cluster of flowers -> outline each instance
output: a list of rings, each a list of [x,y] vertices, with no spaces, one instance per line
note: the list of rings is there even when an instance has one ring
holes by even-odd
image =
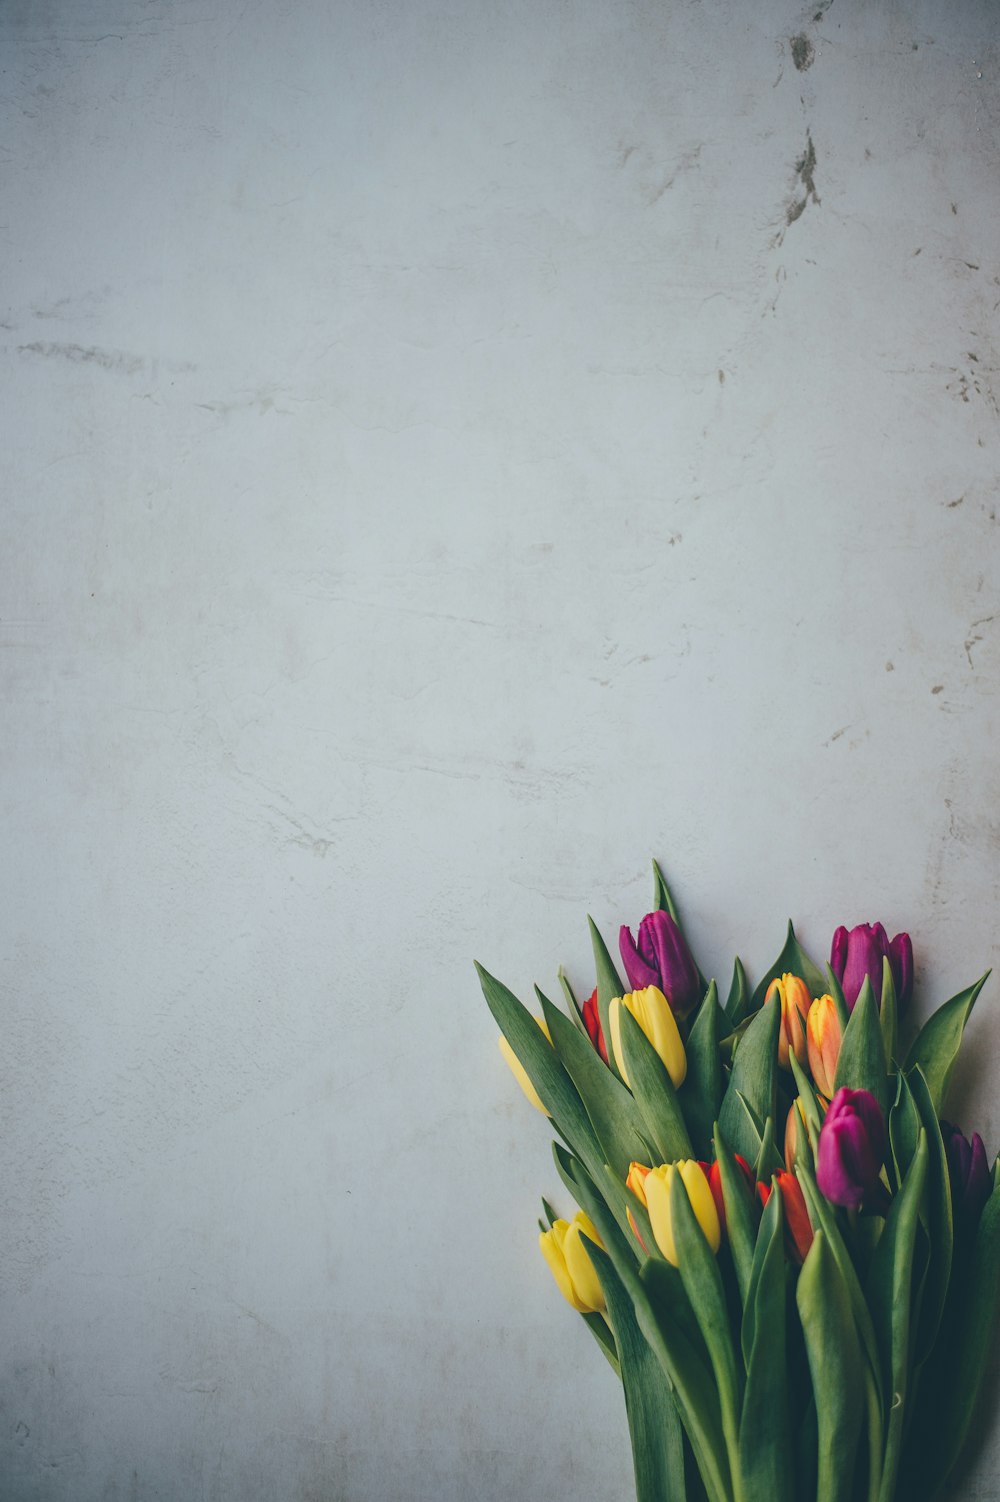
[[[559,1173],[582,1207],[570,1222],[547,1210],[539,1245],[560,1291],[584,1318],[625,1385],[640,1502],[683,1502],[693,1459],[710,1502],[778,1502],[813,1494],[822,1502],[891,1502],[904,1471],[908,1496],[933,1495],[944,1482],[965,1439],[983,1357],[979,1349],[999,1292],[1000,1192],[980,1134],[967,1138],[939,1114],[966,1021],[983,980],[934,1013],[900,1065],[899,1024],[913,992],[913,953],[907,933],[890,940],[881,924],[836,929],[824,977],[790,932],[781,956],[752,994],[739,960],[725,1010],[695,963],[661,872],[655,866],[658,904],[633,933],[623,926],[619,944],[626,988],[592,924],[598,984],[581,1006],[561,971],[569,1018],[538,992],[544,1014],[535,1017],[482,969],[483,990],[501,1028],[500,1048],[530,1103],[550,1118],[570,1151],[554,1146]],[[969,1385],[961,1416],[941,1453],[931,1457],[913,1423],[918,1393],[932,1407],[957,1369]],[[809,1405],[796,1404],[783,1365],[804,1352],[813,1387]],[[794,1411],[807,1443],[798,1442],[805,1463],[776,1454]],[[786,1397],[781,1422],[761,1416],[762,1395]],[[798,1323],[783,1307],[794,1284]],[[990,1225],[978,1235],[984,1208],[993,1200]],[[981,1307],[969,1309],[969,1279]],[[770,1322],[771,1348],[758,1337]],[[924,1372],[933,1353],[941,1370]]]

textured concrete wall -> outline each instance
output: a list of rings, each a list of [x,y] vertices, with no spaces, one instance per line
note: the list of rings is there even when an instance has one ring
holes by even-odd
[[[614,1380],[552,1288],[534,1245],[538,1194],[557,1190],[545,1132],[508,1080],[470,966],[473,953],[524,993],[562,962],[589,986],[586,908],[609,930],[646,910],[648,856],[660,855],[681,893],[706,969],[770,962],[789,914],[818,951],[836,924],[877,917],[914,933],[924,1009],[1000,960],[998,377],[998,18],[994,4],[921,0],[486,2],[482,0],[8,0],[0,11],[2,49],[4,545],[0,554],[2,1089],[0,1460],[2,1502],[448,1502],[629,1497],[626,1426]],[[997,984],[975,1018],[958,1117],[999,1145]],[[1000,1498],[986,1461],[961,1495]]]

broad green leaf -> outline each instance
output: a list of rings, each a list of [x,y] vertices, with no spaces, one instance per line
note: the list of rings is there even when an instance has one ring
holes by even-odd
[[[757,1231],[756,1208],[748,1185],[721,1128],[718,1124],[714,1135],[716,1156],[719,1166],[726,1217],[726,1235],[732,1257],[742,1304],[746,1302],[751,1275]]]
[[[590,1254],[604,1292],[608,1315],[612,1326],[623,1385],[632,1447],[637,1502],[685,1502],[683,1433],[679,1413],[661,1367],[638,1325],[633,1301],[607,1254],[595,1248]]]
[[[723,1014],[719,1005],[716,985],[713,979],[696,1015],[686,1044],[687,1060],[687,1076],[678,1093],[680,1104],[698,1157],[707,1158],[714,1125],[722,1099],[722,1070],[719,1045]]]
[[[785,1356],[786,1268],[783,1246],[782,1205],[780,1193],[772,1193],[761,1224],[743,1323],[747,1378],[739,1430],[740,1470],[746,1496],[774,1502],[793,1502],[792,1444],[789,1429],[788,1367]]]
[[[645,1136],[658,1154],[657,1162],[668,1163],[692,1156],[692,1146],[671,1077],[640,1025],[628,1010],[622,1006],[620,1017],[620,1032],[626,1072]]]
[[[612,1070],[618,1075],[617,1063],[613,1055],[609,1018],[610,1003],[613,997],[620,997],[626,994],[628,988],[623,986],[604,940],[593,919],[588,914],[588,922],[594,955],[599,1016]]]
[[[879,1024],[878,1010],[870,982],[866,977],[843,1036],[834,1083],[835,1091],[843,1087],[867,1090],[878,1102],[884,1117],[888,1114],[889,1100],[884,1047]]]
[[[952,1271],[953,1222],[950,1173],[939,1122],[926,1081],[920,1069],[916,1067],[909,1079],[914,1104],[927,1138],[928,1162],[924,1204],[921,1213],[926,1223],[930,1246],[930,1259],[928,1264],[914,1346],[914,1363],[921,1364],[928,1358],[938,1335]]]
[[[726,1018],[732,1027],[738,1026],[748,1014],[751,994],[742,960],[737,956],[734,962],[734,971],[725,1007]]]
[[[759,1182],[768,1183],[774,1174],[784,1169],[784,1161],[776,1146],[774,1118],[769,1117],[766,1122],[762,1139],[755,1166],[756,1177]]]
[[[813,997],[820,995],[825,989],[825,979],[823,973],[805,952],[795,934],[793,924],[789,921],[785,944],[778,958],[765,974],[755,989],[750,1005],[750,1011],[756,1011],[761,1007],[770,982],[785,973],[791,973],[802,979]]]
[[[632,1299],[637,1324],[665,1373],[673,1391],[708,1489],[710,1502],[732,1502],[731,1483],[719,1416],[719,1402],[708,1366],[685,1332],[684,1321],[665,1313],[661,1303],[650,1298],[666,1265],[656,1257],[646,1261],[641,1279],[638,1274],[635,1259],[613,1213],[582,1163],[554,1145],[556,1163],[560,1174],[574,1198],[590,1216],[628,1296]]]
[[[640,1111],[633,1097],[604,1064],[586,1036],[582,1035],[561,1011],[539,993],[545,1018],[554,1048],[583,1100],[595,1133],[603,1151],[604,1159],[624,1182],[632,1161],[646,1162],[650,1150]]]
[[[927,1486],[927,1496],[936,1496],[944,1488],[970,1438],[975,1420],[981,1416],[984,1380],[995,1357],[996,1324],[1000,1313],[1000,1184],[995,1170],[993,1191],[980,1220],[968,1273],[949,1308],[954,1315],[954,1328],[940,1367],[938,1353],[928,1370],[935,1378],[928,1405],[922,1401],[918,1422],[926,1412],[927,1422],[919,1427],[929,1442],[921,1453],[922,1464],[921,1479]]]
[[[700,1228],[680,1173],[674,1173],[670,1190],[670,1207],[672,1228],[682,1282],[709,1352],[720,1400],[723,1433],[726,1441],[731,1469],[738,1476],[738,1450],[742,1368],[737,1365],[727,1311],[724,1290],[716,1256]]]
[[[740,1153],[751,1163],[756,1162],[765,1121],[775,1115],[778,1035],[780,1020],[780,1006],[777,996],[773,998],[755,1015],[737,1047],[719,1117],[720,1125],[733,1150]],[[747,1115],[757,1127],[756,1140],[748,1128]]]
[[[807,1125],[815,1140],[818,1140],[818,1135],[822,1122],[822,1117],[817,1096],[811,1080],[796,1058],[794,1052],[790,1051],[789,1062]]]
[[[568,1014],[577,1027],[589,1038],[585,1023],[583,1019],[581,1006],[578,1002],[571,984],[562,966],[560,966],[557,973],[557,977],[566,1000]]]
[[[888,957],[883,955],[882,988],[879,1015],[885,1055],[886,1072],[895,1072],[899,1051],[898,1034],[898,1004],[895,983]]]
[[[569,1075],[532,1015],[506,987],[477,963],[476,968],[486,1001],[498,1025],[524,1069],[557,1129],[572,1149],[584,1160],[595,1164],[603,1159],[588,1113]]]
[[[960,1048],[965,1027],[976,1000],[990,972],[988,970],[976,983],[944,1003],[924,1024],[910,1048],[906,1061],[907,1072],[918,1065],[924,1073],[936,1112],[940,1115],[944,1109],[947,1090]]]
[[[614,1336],[604,1316],[598,1313],[586,1313],[581,1316],[616,1375],[621,1379],[621,1369],[616,1346]]]
[[[909,1419],[911,1293],[916,1232],[926,1176],[928,1157],[926,1133],[920,1130],[917,1147],[899,1192],[894,1198],[869,1271],[866,1290],[882,1364],[884,1390],[888,1396],[885,1443],[879,1502],[891,1502],[896,1494],[897,1473],[904,1430]]]
[[[897,1076],[896,1098],[889,1115],[889,1135],[895,1186],[901,1184],[915,1152],[921,1124],[921,1120],[907,1076],[901,1071]]]
[[[816,1404],[818,1432],[818,1466],[816,1502],[843,1502],[853,1494],[853,1482],[864,1411],[864,1359],[849,1294],[839,1265],[822,1230],[817,1230],[799,1276],[796,1295]]]

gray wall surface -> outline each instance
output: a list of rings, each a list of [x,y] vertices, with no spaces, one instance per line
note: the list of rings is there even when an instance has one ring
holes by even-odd
[[[787,916],[821,956],[837,923],[876,919],[914,934],[921,1013],[1000,961],[1000,519],[998,515],[1000,14],[993,3],[685,0],[449,0],[7,0],[1,9],[3,547],[0,553],[2,1085],[0,1089],[0,1497],[7,1502],[462,1502],[628,1500],[631,1486],[625,1417],[615,1380],[554,1288],[535,1247],[540,1194],[560,1198],[545,1130],[508,1077],[470,965],[474,954],[525,996],[561,963],[589,990],[588,909],[609,935],[648,907],[650,855],[666,863],[706,970],[727,976],[736,951],[758,975],[779,949]],[[955,1112],[1000,1146],[998,986],[975,1014]],[[1000,1499],[996,1441],[959,1495]]]

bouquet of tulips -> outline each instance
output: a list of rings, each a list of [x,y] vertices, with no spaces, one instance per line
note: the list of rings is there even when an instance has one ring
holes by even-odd
[[[942,1114],[968,1017],[987,976],[938,1007],[905,1049],[900,1038],[913,983],[912,948],[905,933],[889,942],[881,924],[837,929],[824,973],[803,950],[790,923],[782,953],[753,989],[738,958],[725,1004],[692,957],[668,886],[655,862],[655,910],[619,936],[626,986],[591,919],[597,986],[582,1006],[561,970],[565,1011],[536,988],[540,1017],[478,965],[484,995],[502,1034],[501,1049],[529,1100],[551,1120],[557,1173],[579,1209],[568,1223],[543,1200],[540,1248],[561,1292],[584,1320],[623,1384],[639,1502],[880,1502],[939,1497],[965,1448],[988,1361],[1000,1293],[1000,1176],[977,1133],[968,1141]]]

